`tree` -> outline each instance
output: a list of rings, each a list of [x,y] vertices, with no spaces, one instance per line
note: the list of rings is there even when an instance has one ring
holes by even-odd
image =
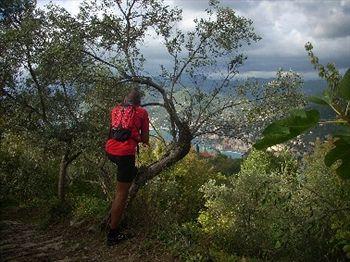
[[[1,65],[1,90],[2,110],[7,119],[2,127],[8,132],[12,130],[18,132],[25,130],[30,133],[31,140],[36,142],[38,146],[45,147],[51,155],[61,155],[58,178],[58,196],[60,200],[64,201],[69,166],[84,150],[88,146],[87,139],[97,133],[101,131],[90,123],[92,109],[87,104],[92,84],[96,89],[100,85],[107,87],[113,84],[108,77],[108,73],[96,66],[92,69],[90,60],[85,57],[81,51],[83,47],[82,39],[74,30],[74,20],[69,18],[69,13],[63,9],[52,6],[45,12],[36,8],[34,1],[24,0],[17,1],[5,1],[1,7],[1,21],[0,28],[2,52],[0,61]]]
[[[73,16],[63,9],[52,5],[46,11],[35,9],[34,3],[23,1],[30,7],[14,12],[10,8],[4,16],[1,31],[6,49],[3,56],[5,77],[2,86],[6,101],[12,101],[21,108],[27,108],[36,118],[29,122],[37,125],[36,134],[48,135],[56,141],[59,148],[63,145],[66,150],[62,150],[61,181],[66,175],[68,165],[83,151],[85,145],[82,133],[86,139],[89,129],[95,138],[100,135],[106,114],[109,110],[109,102],[98,103],[91,98],[93,93],[100,95],[103,90],[108,92],[109,98],[119,99],[128,87],[138,85],[148,97],[153,95],[155,100],[147,102],[144,106],[155,106],[160,113],[166,115],[166,125],[172,137],[163,154],[157,161],[140,169],[140,173],[131,189],[131,199],[135,196],[140,187],[167,168],[171,166],[188,154],[193,139],[213,134],[252,139],[248,134],[252,128],[258,130],[264,121],[284,115],[287,108],[303,106],[303,100],[300,94],[301,77],[292,72],[279,72],[275,81],[262,86],[253,83],[237,86],[234,80],[246,58],[240,49],[260,39],[254,32],[252,21],[236,14],[233,9],[220,6],[219,1],[210,1],[204,18],[194,19],[195,27],[189,31],[182,30],[179,23],[182,19],[180,9],[167,6],[163,1],[153,0],[139,0],[117,1],[103,0],[97,3],[82,2],[79,15]],[[152,34],[161,39],[165,54],[169,59],[169,63],[159,66],[159,73],[148,73],[145,69],[146,60],[143,46]],[[97,119],[98,114],[104,114],[98,125],[91,124],[88,120]],[[16,77],[26,71],[23,78]]]
[[[127,1],[102,1],[97,4],[83,3],[76,19],[84,33],[85,44],[83,52],[86,56],[95,60],[96,64],[103,65],[114,73],[115,78],[121,83],[131,83],[140,86],[148,94],[155,94],[156,100],[143,106],[157,106],[159,111],[167,115],[167,126],[172,136],[172,140],[167,147],[163,156],[157,161],[142,169],[131,189],[131,198],[136,194],[139,188],[149,180],[187,155],[191,147],[191,140],[209,134],[215,134],[239,137],[246,133],[247,128],[257,117],[248,118],[247,112],[262,111],[279,107],[272,103],[274,98],[285,96],[293,99],[293,105],[298,106],[303,102],[296,99],[301,78],[292,73],[282,73],[278,76],[279,82],[260,89],[260,97],[249,100],[251,93],[247,92],[247,88],[242,88],[240,93],[233,83],[239,67],[246,58],[239,49],[261,39],[253,32],[252,21],[237,15],[233,9],[220,6],[218,1],[209,1],[209,6],[206,10],[206,17],[194,19],[195,27],[188,31],[182,30],[178,24],[181,20],[181,10],[164,5],[163,1],[149,0],[129,0]],[[147,62],[142,47],[151,33],[162,40],[163,47],[169,60],[169,64],[159,65],[159,75],[152,75],[146,72],[144,66]],[[272,102],[264,108],[256,101],[265,101],[265,105],[270,98]],[[209,91],[202,87],[210,83]],[[211,81],[210,77],[217,76],[217,81]]]

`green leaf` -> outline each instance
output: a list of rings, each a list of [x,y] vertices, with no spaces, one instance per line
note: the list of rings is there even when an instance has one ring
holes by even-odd
[[[335,133],[334,134],[333,136],[339,138],[344,139],[349,145],[350,143],[350,127],[346,127],[344,128],[339,130]]]
[[[312,109],[310,110],[296,110],[291,113],[291,115],[284,119],[275,121],[265,128],[263,132],[264,138],[256,142],[253,146],[258,150],[265,149],[269,147],[289,140],[317,125],[319,118],[319,111]]]
[[[325,98],[314,96],[310,96],[309,95],[308,100],[311,102],[321,105],[328,105],[328,103]]]
[[[335,136],[337,137],[345,135],[348,136],[350,136],[350,125],[346,126],[344,126],[335,132],[334,135]]]
[[[334,143],[335,147],[329,151],[325,157],[324,161],[327,166],[329,167],[336,162],[336,161],[341,160],[341,162],[340,166],[336,169],[336,173],[341,177],[350,179],[350,149],[349,136],[339,136],[339,139]]]
[[[325,89],[323,92],[323,97],[324,101],[328,103],[328,104],[332,104],[332,95],[329,89]]]
[[[347,143],[345,143],[340,139],[335,142],[335,147],[328,152],[325,157],[324,161],[326,165],[327,166],[329,167],[341,157],[344,152],[346,152],[347,147]]]
[[[282,126],[277,123],[273,123],[268,126],[267,126],[263,132],[263,135],[284,134],[289,134],[290,132],[288,127]]]
[[[341,95],[342,95],[344,99],[350,100],[350,69],[348,69],[340,82],[338,87]]]
[[[347,128],[340,130],[337,131],[334,135],[334,137],[338,138],[335,143],[334,142],[335,146],[332,150],[329,151],[325,157],[325,165],[330,166],[338,160],[342,160],[340,166],[336,169],[336,173],[340,176],[344,178],[350,178],[350,129],[348,126]]]
[[[280,241],[278,240],[275,245],[276,250],[277,249],[281,248],[282,245]]]
[[[337,175],[338,175],[343,178],[346,179],[350,179],[350,162],[349,160],[345,160],[345,162],[343,159],[342,163],[336,170]]]

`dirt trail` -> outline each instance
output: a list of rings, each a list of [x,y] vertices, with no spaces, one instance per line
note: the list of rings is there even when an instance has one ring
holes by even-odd
[[[43,232],[39,232],[33,228],[33,226],[24,224],[16,221],[4,220],[6,221],[1,221],[1,240],[0,245],[1,261],[56,261],[64,258],[63,253],[60,252],[63,246],[63,242],[62,236],[53,236]]]
[[[4,220],[0,222],[0,261],[96,261],[175,261],[172,257],[164,254],[161,250],[154,246],[151,249],[145,248],[144,241],[147,241],[143,236],[137,236],[130,239],[113,248],[106,248],[103,237],[97,233],[93,233],[62,226],[45,231],[39,229],[34,225],[12,220]]]

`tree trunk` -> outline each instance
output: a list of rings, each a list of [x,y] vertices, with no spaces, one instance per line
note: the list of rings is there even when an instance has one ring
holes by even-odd
[[[170,167],[185,157],[189,153],[191,146],[191,139],[182,143],[176,144],[175,148],[167,155],[158,161],[147,167],[140,169],[137,177],[131,187],[129,193],[129,197],[128,204],[134,199],[139,189],[148,181],[159,174],[165,169]]]
[[[59,174],[58,189],[58,197],[61,202],[64,202],[65,198],[66,188],[66,182],[68,174],[68,167],[82,152],[83,151],[79,151],[72,155],[71,152],[69,145],[68,144],[63,155],[62,156],[60,164]]]
[[[68,160],[68,152],[65,152],[61,159],[59,172],[58,191],[58,197],[61,202],[64,202],[65,198],[66,181],[67,177],[69,161]]]

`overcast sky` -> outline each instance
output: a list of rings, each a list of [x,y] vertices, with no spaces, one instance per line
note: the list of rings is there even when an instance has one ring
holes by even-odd
[[[303,74],[305,79],[318,78],[310,64],[304,46],[309,41],[313,44],[315,53],[321,58],[321,63],[334,62],[339,69],[344,73],[346,69],[350,67],[350,0],[338,0],[276,1],[221,0],[223,6],[229,6],[236,10],[237,14],[252,19],[256,33],[263,38],[246,51],[248,59],[240,71],[241,75],[267,78],[274,76],[277,69],[282,68],[286,70],[292,69]],[[183,10],[183,17],[182,28],[191,28],[193,24],[193,18],[203,16],[204,10],[208,5],[208,0],[166,0],[166,4],[180,6]],[[144,49],[149,60],[155,64],[165,63],[166,57],[162,60],[159,50],[161,44],[154,38]],[[80,0],[54,0],[53,3],[62,5],[70,12],[77,13]],[[39,7],[48,4],[49,0],[38,0]]]

